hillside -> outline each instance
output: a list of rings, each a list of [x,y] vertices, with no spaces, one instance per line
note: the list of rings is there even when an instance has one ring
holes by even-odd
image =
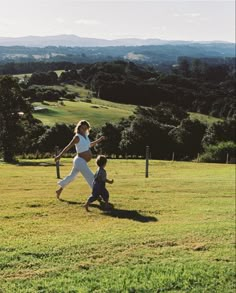
[[[63,101],[63,103],[55,103],[51,102],[43,103],[33,103],[34,107],[38,111],[34,112],[34,117],[42,121],[46,125],[52,126],[56,123],[76,124],[79,120],[84,119],[88,120],[91,124],[97,127],[104,125],[104,124],[112,121],[113,123],[117,122],[121,120],[121,118],[126,118],[133,114],[135,106],[129,105],[124,105],[116,103],[108,102],[93,98],[91,102],[77,101],[78,102]]]

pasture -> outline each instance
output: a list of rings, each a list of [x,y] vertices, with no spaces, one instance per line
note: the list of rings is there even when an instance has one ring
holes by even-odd
[[[21,161],[19,165],[0,164],[0,222],[0,293],[27,292],[152,292],[234,292],[235,286],[235,178],[235,165],[209,164],[182,162],[150,161],[149,178],[145,178],[145,160],[114,160],[110,159],[107,166],[108,177],[114,179],[114,185],[107,184],[114,210],[104,211],[97,202],[91,208],[89,214],[84,210],[83,205],[89,194],[89,189],[83,178],[79,177],[64,190],[61,202],[55,198],[56,180],[56,171],[52,160]],[[67,175],[71,167],[71,159],[62,159],[61,176]],[[97,169],[93,160],[89,163],[92,170]]]
[[[97,127],[102,126],[106,123],[111,122],[119,122],[123,118],[127,118],[133,114],[134,106],[128,105],[124,105],[116,103],[108,102],[101,100],[93,98],[90,104],[83,101],[78,102],[64,101],[62,105],[58,103],[48,102],[46,104],[38,103],[34,103],[34,106],[42,107],[42,111],[34,113],[34,117],[42,121],[46,125],[52,126],[56,123],[60,123],[75,124],[80,120],[86,118],[91,124]]]

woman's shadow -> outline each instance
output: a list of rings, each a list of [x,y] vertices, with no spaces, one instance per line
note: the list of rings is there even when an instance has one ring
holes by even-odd
[[[103,214],[106,216],[115,217],[113,218],[128,219],[144,223],[149,222],[156,222],[159,220],[155,217],[151,216],[146,216],[139,213],[138,211],[134,210],[129,210],[113,208],[115,207],[111,204],[109,209],[105,208],[104,204],[102,203],[99,204],[101,205],[93,204],[89,205],[92,207],[96,207],[103,211]]]

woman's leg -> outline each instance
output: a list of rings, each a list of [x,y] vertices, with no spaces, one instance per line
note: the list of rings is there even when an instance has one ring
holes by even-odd
[[[64,187],[70,183],[72,181],[73,181],[78,174],[79,172],[79,170],[76,164],[75,163],[75,158],[73,161],[73,166],[71,171],[70,174],[58,182],[58,185],[61,187],[56,191],[56,195],[59,200],[60,195],[62,192]]]
[[[88,166],[86,161],[83,159],[79,157],[78,156],[78,160],[77,158],[75,164],[76,165],[79,171],[83,176],[87,182],[88,184],[91,188],[92,190],[93,185],[94,175],[93,173]]]

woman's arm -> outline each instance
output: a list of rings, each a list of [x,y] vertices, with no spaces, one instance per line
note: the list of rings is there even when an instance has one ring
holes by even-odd
[[[105,136],[101,136],[100,138],[90,143],[90,147],[93,147],[97,144],[106,139],[106,137]]]
[[[54,160],[56,161],[60,160],[61,156],[70,149],[76,144],[79,142],[79,137],[76,135],[75,135],[68,145],[56,156]]]

